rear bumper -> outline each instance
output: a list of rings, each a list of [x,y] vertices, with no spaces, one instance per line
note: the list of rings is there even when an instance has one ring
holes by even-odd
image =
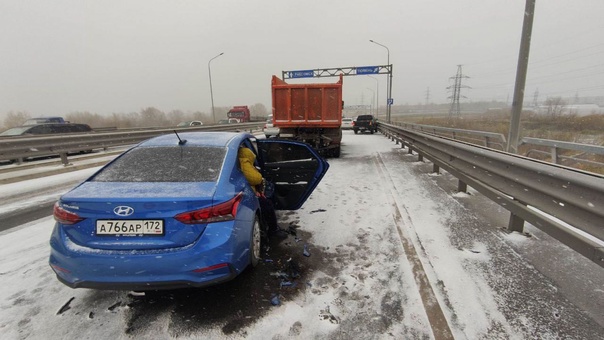
[[[278,136],[280,131],[280,129],[278,128],[267,128],[263,130],[263,131],[266,137]]]
[[[70,281],[64,278],[60,275],[56,274],[58,280],[64,284],[72,288],[85,288],[101,290],[132,290],[136,291],[157,290],[163,290],[187,288],[199,288],[213,285],[229,281],[235,278],[238,274],[229,265],[230,274],[221,276],[216,278],[201,282],[197,281],[188,281],[144,282],[115,282],[93,281]]]
[[[55,227],[51,237],[51,251],[49,263],[60,282],[72,288],[88,288],[106,290],[154,290],[209,286],[231,280],[244,270],[250,262],[249,243],[251,228],[244,225],[231,226],[219,225],[227,222],[214,223],[214,228],[207,229],[203,236],[193,244],[182,248],[163,250],[131,251],[116,251],[91,249],[76,245],[62,232],[60,227]],[[219,235],[216,228],[238,230],[242,232]],[[250,234],[243,232],[248,229]]]

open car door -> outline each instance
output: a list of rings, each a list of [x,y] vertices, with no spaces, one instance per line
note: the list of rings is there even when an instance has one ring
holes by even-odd
[[[272,200],[276,210],[295,210],[300,208],[318,184],[330,166],[312,147],[304,143],[284,140],[260,139],[256,141],[258,150],[258,160],[262,169],[263,177],[274,184],[275,188]]]

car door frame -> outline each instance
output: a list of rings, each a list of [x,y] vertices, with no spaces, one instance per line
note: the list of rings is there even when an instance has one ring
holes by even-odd
[[[329,168],[328,162],[314,149],[308,144],[291,140],[257,139],[254,142],[258,166],[264,178],[273,183],[275,188],[272,200],[276,210],[296,210],[300,208],[312,193]],[[278,156],[268,154],[271,150],[283,150]]]

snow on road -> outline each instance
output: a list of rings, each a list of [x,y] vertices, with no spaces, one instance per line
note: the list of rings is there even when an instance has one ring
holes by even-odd
[[[2,339],[160,338],[309,339],[446,339],[512,339],[535,338],[598,339],[604,332],[603,327],[562,296],[555,282],[542,274],[517,251],[536,246],[539,240],[515,234],[508,235],[500,231],[497,219],[486,215],[506,214],[492,204],[483,211],[472,211],[469,206],[483,200],[476,195],[455,194],[445,187],[449,175],[432,175],[422,169],[425,165],[383,136],[345,132],[341,158],[329,160],[331,167],[321,183],[301,210],[279,214],[281,226],[295,225],[309,237],[307,241],[314,265],[307,282],[297,295],[285,296],[280,306],[273,306],[267,301],[260,301],[258,307],[269,311],[261,316],[240,316],[253,319],[247,326],[227,334],[223,324],[178,316],[177,306],[161,305],[152,313],[132,316],[139,311],[126,302],[133,299],[125,292],[102,292],[67,288],[57,281],[47,263],[49,249],[48,242],[53,222],[49,217],[0,233],[0,330]],[[604,302],[602,281],[591,284],[597,298]],[[232,305],[232,314],[241,313],[241,305]],[[194,322],[200,323],[194,328],[182,326]],[[136,333],[131,332],[133,322],[137,323]],[[211,309],[215,306],[197,306],[201,309]],[[596,280],[604,277],[596,273]]]

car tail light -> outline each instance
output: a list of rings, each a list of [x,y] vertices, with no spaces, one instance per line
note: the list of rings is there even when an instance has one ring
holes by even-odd
[[[73,225],[85,219],[81,217],[75,213],[69,211],[63,208],[56,202],[53,209],[53,214],[56,221],[62,224],[69,225]]]
[[[267,127],[266,123],[264,126],[264,129],[268,128]]]
[[[355,124],[354,120],[351,124],[353,127]]]
[[[186,224],[198,224],[232,220],[235,218],[238,206],[242,198],[242,193],[239,193],[231,200],[209,207],[197,210],[182,213],[175,216],[174,218],[180,222]]]

